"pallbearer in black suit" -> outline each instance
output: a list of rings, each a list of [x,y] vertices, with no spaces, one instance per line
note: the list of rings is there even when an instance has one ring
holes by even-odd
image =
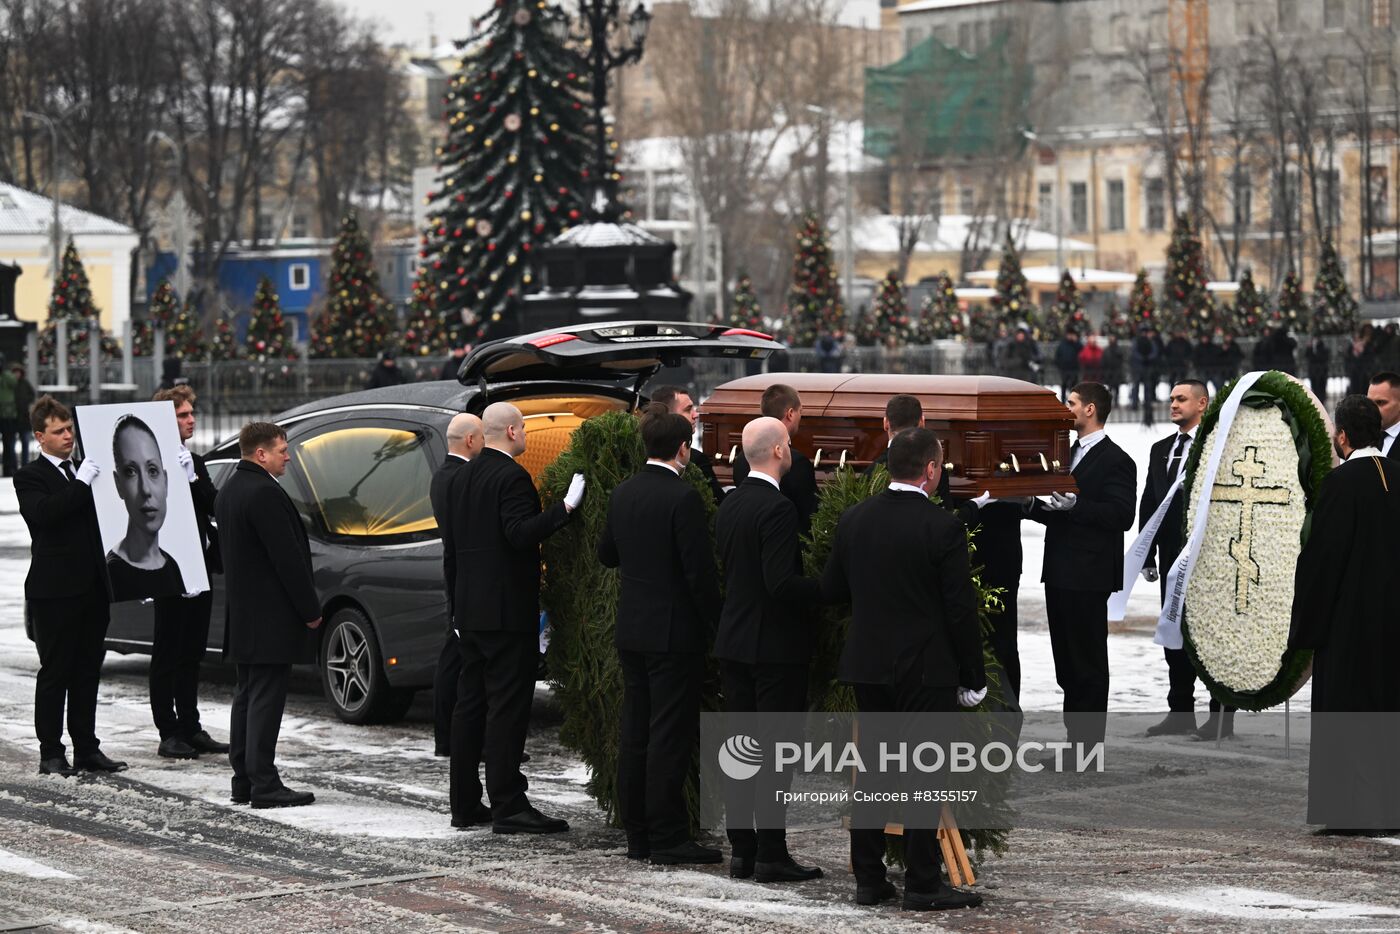
[[[824,599],[852,604],[852,619],[837,671],[838,680],[853,685],[859,712],[949,712],[981,702],[986,692],[981,635],[964,526],[952,515],[934,505],[927,494],[940,485],[942,448],[934,432],[916,427],[898,434],[888,450],[890,488],[848,509],[841,517],[821,584]],[[934,910],[980,906],[982,896],[952,888],[942,880],[936,830],[908,828],[905,833],[906,888],[902,907],[912,910]],[[895,887],[886,879],[884,822],[867,815],[850,831],[852,867],[857,881],[856,903],[869,906],[896,896]]]
[[[443,538],[443,566],[448,610],[444,641],[435,673],[433,689],[435,756],[449,757],[454,709],[458,701],[458,679],[462,668],[460,647],[453,620],[456,561]],[[434,473],[430,483],[430,501],[438,528],[444,536],[449,525],[448,486],[453,475],[479,452],[484,444],[480,419],[475,415],[460,413],[451,419],[446,430],[447,454],[444,461]]]
[[[796,507],[780,493],[780,482],[791,466],[791,444],[784,424],[766,416],[746,424],[741,437],[750,473],[722,504],[716,522],[716,538],[725,581],[725,596],[714,653],[720,663],[726,712],[805,712],[811,645],[812,607],[821,599],[818,581],[803,577]],[[783,828],[754,829],[754,796],[788,789],[791,772],[786,783],[757,789],[755,781],[730,783],[726,797],[726,818],[731,849],[731,876],[765,882],[802,881],[822,876],[820,868],[798,865],[788,853]]]
[[[261,808],[302,806],[314,802],[313,793],[295,791],[283,785],[274,762],[292,664],[309,663],[315,659],[315,631],[321,624],[321,604],[314,585],[307,533],[295,506],[278,482],[290,461],[285,430],[273,423],[253,422],[244,426],[239,437],[241,459],[216,498],[215,509],[226,580],[226,622],[223,657],[236,665],[238,684],[231,711],[230,760],[233,770],[231,800]]]
[[[1122,587],[1124,532],[1133,526],[1136,469],[1133,461],[1103,430],[1112,408],[1112,398],[1103,384],[1085,382],[1073,387],[1067,404],[1078,437],[1072,446],[1072,471],[1079,493],[1052,494],[1049,504],[1034,498],[1028,506],[1028,516],[1046,526],[1042,580],[1045,585],[1048,622],[1057,681],[1064,694],[1063,709],[1066,714],[1106,713],[1109,690],[1107,639],[1107,606],[1110,595]],[[1104,740],[1104,717],[1066,717],[1070,742],[1091,745]]]
[[[98,460],[90,456],[75,468],[71,458],[74,445],[73,418],[66,406],[46,394],[32,405],[28,418],[41,454],[15,473],[14,486],[20,509],[31,536],[31,564],[25,583],[25,594],[40,662],[35,688],[35,728],[40,747],[40,774],[72,775],[78,770],[119,771],[127,766],[102,754],[95,732],[95,711],[109,615],[105,561],[91,487],[102,470]],[[62,738],[66,701],[68,733],[74,748],[74,764],[69,764]]]
[[[818,506],[818,492],[814,466],[804,454],[794,447],[792,451],[792,467],[782,480],[781,490],[793,503],[798,512],[800,533],[804,535],[809,531],[811,518]],[[800,397],[794,388],[785,384],[774,384],[765,390],[759,403],[762,416],[775,418],[782,422],[792,437],[796,435],[801,422],[802,408]],[[749,466],[741,449],[733,463],[733,478],[736,486],[742,483],[748,474]]]
[[[652,401],[665,405],[671,413],[685,417],[692,424],[692,437],[698,426],[700,410],[688,392],[677,386],[671,385],[664,385],[648,390]],[[698,468],[708,481],[714,501],[718,505],[726,495],[715,474],[711,459],[705,452],[692,447],[690,463]]]
[[[154,631],[149,673],[149,692],[154,722],[160,734],[159,755],[166,758],[192,759],[203,753],[228,753],[229,745],[215,740],[201,725],[198,707],[199,668],[206,652],[213,591],[198,594],[157,597],[154,603]],[[187,448],[196,428],[195,393],[187,384],[157,391],[152,400],[172,402],[182,443],[178,454],[185,480],[189,483],[208,575],[223,571],[214,525],[216,490],[202,458]]]
[[[444,544],[455,556],[453,611],[464,657],[462,678],[469,684],[481,679],[486,705],[482,749],[494,833],[555,833],[569,830],[566,821],[545,816],[531,805],[527,796],[528,783],[520,768],[527,734],[538,666],[540,567],[540,543],[567,523],[584,494],[584,476],[576,473],[564,500],[544,510],[529,472],[514,460],[526,451],[527,439],[524,419],[517,407],[500,401],[487,407],[481,415],[485,445],[480,455],[454,475],[448,488],[449,519],[444,529]],[[460,782],[470,774],[468,743],[452,744],[452,772],[459,785],[452,818],[459,826],[474,815]]]
[[[1396,443],[1400,435],[1400,374],[1389,371],[1383,371],[1373,375],[1366,396],[1377,405],[1381,416],[1382,439],[1378,448],[1383,455],[1393,460],[1400,460],[1400,443]]]
[[[620,568],[621,584],[615,634],[624,686],[618,759],[619,813],[628,837],[628,857],[663,864],[719,863],[721,851],[696,844],[690,836],[685,786],[698,738],[701,691],[705,662],[721,607],[711,535],[701,494],[680,476],[688,464],[692,426],[688,420],[654,401],[643,412],[641,430],[648,461],[640,472],[618,485],[610,498],[606,523],[596,551],[603,566]]]

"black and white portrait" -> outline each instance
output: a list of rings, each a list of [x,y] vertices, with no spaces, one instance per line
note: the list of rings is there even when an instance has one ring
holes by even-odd
[[[102,536],[112,602],[199,593],[209,588],[189,483],[179,459],[181,442],[172,403],[167,401],[78,407],[77,414],[84,458],[94,458],[104,468],[93,489]]]

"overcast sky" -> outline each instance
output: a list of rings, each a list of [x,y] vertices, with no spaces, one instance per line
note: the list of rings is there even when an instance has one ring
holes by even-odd
[[[432,18],[434,32],[440,42],[467,37],[470,29],[471,20],[489,8],[491,0],[338,0],[341,4],[359,17],[375,21],[380,27],[379,34],[386,43],[402,42],[415,49],[426,49],[429,35],[429,19]]]

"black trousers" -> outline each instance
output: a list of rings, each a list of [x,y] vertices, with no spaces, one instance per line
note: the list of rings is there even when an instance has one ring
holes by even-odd
[[[481,749],[486,771],[486,791],[489,797],[493,818],[499,819],[522,812],[529,804],[526,794],[528,783],[520,768],[528,729],[538,664],[538,635],[532,632],[485,631],[461,631],[463,678],[470,671],[480,671],[485,707]],[[467,744],[453,743],[451,770],[454,777],[468,775]]]
[[[630,842],[646,839],[653,850],[677,846],[691,838],[685,788],[697,747],[704,659],[700,654],[647,653],[618,650],[624,686],[618,761],[618,789],[620,817]]]
[[[1109,671],[1107,645],[1107,611],[1108,593],[1067,589],[1047,584],[1045,588],[1048,620],[1057,681],[1064,694],[1063,708],[1069,741],[1090,744],[1103,741],[1106,724],[1104,717],[1084,717],[1084,713],[1106,713],[1109,691]]]
[[[896,676],[900,679],[894,684],[857,684],[853,686],[858,710],[862,712],[951,712],[957,710],[955,687],[925,687],[920,680],[924,666],[921,654],[910,660]],[[890,817],[898,817],[898,813],[891,814],[889,804],[877,802],[855,802],[850,839],[852,868],[859,886],[878,885],[887,876],[884,860],[886,849],[884,825]],[[935,829],[916,829],[906,825],[903,836],[905,849],[906,892],[933,893],[941,887],[940,855]],[[856,788],[868,785],[865,777],[857,774]]]
[[[721,676],[725,710],[732,715],[754,712],[803,712],[807,707],[808,666],[788,664],[748,664],[731,661],[721,661]],[[726,782],[725,798],[727,834],[734,857],[754,858],[761,862],[778,862],[787,856],[785,829],[769,827],[755,830],[754,805],[758,796],[771,801],[775,792],[789,790],[793,773],[787,770],[778,776],[771,776],[766,769],[761,776],[769,781]],[[770,743],[760,736],[763,748],[772,748]],[[762,730],[750,722],[748,732]]]
[[[995,655],[1005,672],[1007,680],[1019,704],[1020,698],[1021,671],[1018,647],[1018,610],[1017,605],[1019,582],[1004,582],[987,584],[1004,588],[1002,596],[1004,611],[990,615],[992,630],[990,641]]]
[[[473,811],[482,802],[483,790],[480,773],[485,735],[487,704],[485,689],[483,658],[477,653],[469,662],[465,659],[462,645],[455,635],[450,636],[456,658],[456,681],[450,686],[452,703],[448,747],[450,755],[450,804],[454,820],[469,820]]]
[[[101,666],[105,655],[104,641],[109,621],[109,609],[106,594],[94,589],[71,597],[30,600],[29,606],[40,663],[35,685],[34,719],[41,759],[57,758],[66,754],[62,736],[66,703],[68,732],[75,756],[82,757],[99,751],[100,743],[95,734],[95,714]]]
[[[0,472],[5,476],[13,476],[17,470],[17,460],[15,448],[18,438],[22,431],[21,419],[0,419]]]
[[[173,737],[186,740],[201,730],[198,703],[199,669],[206,652],[213,593],[207,591],[193,597],[168,597],[155,599],[153,644],[149,670],[149,693],[154,723],[162,740]]]
[[[454,709],[457,702],[458,690],[457,685],[462,666],[462,655],[458,637],[450,628],[446,634],[438,659],[433,682],[434,746],[436,755],[447,755],[450,751]]]
[[[230,733],[230,762],[234,773],[233,782],[235,789],[247,788],[254,798],[270,794],[283,787],[275,762],[275,753],[287,696],[291,666],[284,664],[236,664],[237,689],[232,706]]]

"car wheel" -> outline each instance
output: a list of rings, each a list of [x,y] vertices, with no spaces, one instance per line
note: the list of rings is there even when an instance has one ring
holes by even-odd
[[[397,695],[402,694],[390,687],[385,674],[382,655],[374,630],[367,616],[359,609],[347,607],[336,612],[329,623],[322,646],[320,666],[324,693],[339,718],[346,723],[363,724],[381,720],[399,704]]]

